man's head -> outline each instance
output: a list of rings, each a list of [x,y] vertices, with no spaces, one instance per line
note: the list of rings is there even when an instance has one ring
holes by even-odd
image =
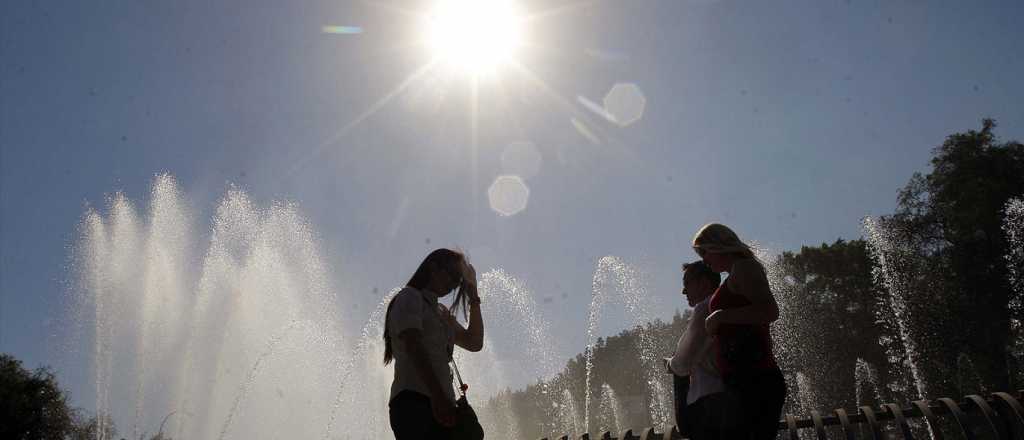
[[[691,307],[695,306],[714,293],[721,282],[721,275],[717,272],[713,271],[707,264],[700,260],[694,262],[683,264],[682,268],[683,272],[683,288],[682,292]]]

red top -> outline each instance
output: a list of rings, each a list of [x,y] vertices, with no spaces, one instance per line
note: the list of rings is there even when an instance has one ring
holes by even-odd
[[[722,376],[726,378],[733,374],[761,370],[774,369],[778,368],[773,352],[769,324],[747,325],[722,323],[719,327],[714,343],[717,365]],[[728,283],[722,283],[712,296],[709,303],[709,314],[721,310],[743,307],[752,304],[747,298],[731,291],[728,287]]]

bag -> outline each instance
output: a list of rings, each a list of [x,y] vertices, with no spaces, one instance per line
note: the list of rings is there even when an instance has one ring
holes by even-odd
[[[474,410],[468,402],[465,392],[468,387],[463,382],[455,361],[451,358],[453,369],[460,385],[461,396],[456,403],[456,424],[451,430],[451,439],[456,440],[484,440],[484,432],[482,427]]]
[[[449,359],[453,370],[459,383],[461,396],[456,402],[456,425],[449,430],[451,440],[484,440],[484,432],[482,427],[474,410],[468,402],[465,392],[468,388],[463,382],[456,363],[453,357],[453,351],[454,347],[449,347]],[[443,321],[438,311],[438,318]]]
[[[484,432],[475,412],[466,399],[465,394],[456,401],[456,424],[451,431],[451,438],[454,440],[484,440]]]

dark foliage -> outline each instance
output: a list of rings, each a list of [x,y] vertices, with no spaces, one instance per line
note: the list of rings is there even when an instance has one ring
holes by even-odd
[[[52,371],[46,367],[41,367],[31,370],[24,368],[19,360],[7,354],[0,354],[0,438],[18,440],[94,440],[102,430],[104,434],[103,438],[112,439],[116,438],[116,430],[112,421],[106,416],[85,416],[82,411],[69,405],[66,392],[61,389]]]
[[[805,246],[798,252],[785,252],[771,265],[780,279],[775,292],[781,307],[781,320],[772,327],[776,337],[776,352],[781,367],[790,378],[790,388],[797,386],[796,374],[800,372],[814,386],[813,395],[813,406],[824,408],[850,407],[858,403],[855,377],[858,360],[879,372],[878,366],[886,366],[886,354],[879,341],[888,330],[878,322],[880,299],[885,293],[872,276],[873,263],[864,240],[840,241],[815,247]],[[881,370],[877,382],[887,382],[885,370]],[[791,398],[799,398],[799,394],[791,393]],[[873,391],[867,394],[874,400]]]
[[[6,354],[0,354],[0,397],[0,438],[18,440],[51,440],[64,439],[74,432],[74,411],[69,407],[65,394],[58,385],[53,373],[48,369],[43,367],[30,371],[21,366],[21,362]]]
[[[1018,361],[1009,350],[1011,344],[1010,319],[1020,319],[1019,312],[1009,306],[1013,294],[1005,258],[1009,249],[1003,222],[1004,207],[1009,199],[1024,196],[1024,145],[1014,141],[1000,143],[993,133],[996,123],[990,119],[984,119],[981,129],[950,135],[933,153],[931,173],[915,174],[899,196],[899,209],[887,220],[905,232],[929,263],[928,278],[936,278],[945,291],[940,294],[954,315],[920,317],[946,321],[949,331],[942,331],[945,351],[935,362],[939,364],[956,364],[964,354],[971,360],[986,389],[1010,389]]]

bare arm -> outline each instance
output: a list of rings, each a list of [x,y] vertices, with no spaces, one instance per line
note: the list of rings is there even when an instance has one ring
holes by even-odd
[[[470,306],[468,328],[463,328],[461,324],[451,316],[451,321],[455,330],[455,344],[471,352],[479,352],[483,347],[484,328],[480,306],[480,299],[477,287],[476,271],[472,265],[464,261],[462,267],[463,283],[460,289],[468,296]]]
[[[707,330],[713,334],[717,332],[717,326],[723,323],[749,325],[766,324],[776,321],[780,315],[777,303],[769,287],[767,278],[763,268],[754,260],[745,260],[736,263],[730,276],[726,281],[730,290],[747,298],[752,303],[747,306],[716,311],[708,319]]]
[[[474,281],[464,283],[462,287],[470,300],[469,319],[468,328],[464,328],[453,316],[449,315],[449,322],[455,330],[455,344],[471,352],[478,352],[483,349],[484,331],[484,326],[481,312],[480,301],[475,280],[475,269],[470,274],[472,278],[466,277]]]

